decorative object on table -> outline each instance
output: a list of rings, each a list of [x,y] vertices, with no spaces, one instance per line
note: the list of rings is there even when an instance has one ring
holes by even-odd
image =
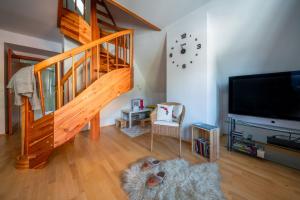
[[[159,200],[171,199],[190,200],[225,200],[224,196],[220,186],[220,176],[218,166],[216,163],[207,163],[194,165],[190,165],[186,160],[179,159],[163,161],[157,166],[144,171],[141,168],[146,159],[150,161],[157,159],[153,158],[147,158],[139,161],[134,164],[123,173],[122,181],[124,190],[127,192],[130,200],[152,199]],[[146,182],[151,175],[161,172],[165,172],[165,177],[162,183],[150,189],[146,186]]]
[[[131,102],[131,109],[132,111],[136,111],[140,109],[140,99],[132,99]]]
[[[144,100],[142,99],[140,99],[140,108],[141,110],[144,109]]]
[[[184,33],[179,36],[179,39],[176,40],[174,45],[170,47],[169,59],[171,63],[178,67],[181,66],[182,69],[185,69],[187,67],[187,63],[178,63],[180,62],[175,60],[179,57],[183,57],[178,60],[187,60],[191,65],[193,62],[193,60],[195,56],[198,56],[199,50],[200,50],[202,46],[201,43],[198,42],[198,38],[195,36],[191,34]]]
[[[151,127],[152,125],[151,133],[151,146],[150,148],[152,152],[153,148],[153,139],[154,135],[162,135],[167,136],[174,137],[179,139],[179,156],[181,156],[181,130],[182,124],[184,117],[185,112],[185,108],[182,104],[173,102],[166,102],[168,103],[164,103],[158,104],[157,108],[151,113]],[[168,115],[171,115],[171,120],[170,122],[168,118],[168,121],[158,120],[158,113],[159,107],[160,105],[164,107],[166,107],[171,108],[168,106],[172,106],[172,111],[168,110]],[[172,118],[175,114],[172,112],[175,110],[177,111],[178,109],[181,110],[181,113],[176,113],[176,115],[178,119],[176,121],[172,120]],[[165,112],[166,114],[166,112],[165,108],[164,110],[163,108],[161,112]],[[174,108],[178,106],[182,107],[181,109],[179,108]]]
[[[137,125],[135,126],[130,127],[132,128],[127,127],[129,128],[125,128],[121,129],[122,132],[132,138],[142,135],[146,133],[150,133],[151,132],[151,128],[150,126],[142,127]]]
[[[219,159],[219,139],[220,135],[219,132],[219,128],[215,126],[203,123],[199,122],[201,123],[198,123],[192,124],[192,139],[191,137],[192,148],[191,146],[192,153],[202,156],[206,158],[211,162],[213,162]]]
[[[134,121],[139,121],[146,118],[149,118],[150,114],[150,112],[153,110],[146,108],[142,109],[135,111],[129,109],[125,109],[121,111],[121,118],[127,121],[128,121],[129,125],[128,126],[130,129],[132,126]]]
[[[115,122],[116,127],[120,128],[123,129],[121,128],[126,128],[128,125],[128,121],[127,121],[123,119],[119,118],[120,119],[116,119]]]
[[[143,110],[144,108],[144,100],[140,98],[136,99],[132,99],[131,102],[131,110],[134,111]]]

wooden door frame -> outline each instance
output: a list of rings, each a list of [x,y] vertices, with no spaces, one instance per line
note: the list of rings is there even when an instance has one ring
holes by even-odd
[[[17,54],[14,53],[12,48],[8,48],[7,51],[7,68],[5,76],[7,77],[5,82],[5,86],[6,86],[13,75],[12,72],[12,59],[20,59],[25,60],[36,61],[40,62],[46,59],[36,57],[28,56]],[[7,103],[5,107],[5,113],[7,117],[5,132],[6,134],[11,135],[13,134],[12,125],[12,101],[11,103],[13,93],[10,93],[9,89],[5,88],[5,93],[7,97]]]

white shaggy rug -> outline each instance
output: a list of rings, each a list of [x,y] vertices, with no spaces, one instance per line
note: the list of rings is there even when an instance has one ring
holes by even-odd
[[[191,165],[186,161],[182,159],[179,159],[164,161],[158,166],[147,171],[141,171],[140,168],[145,159],[134,164],[123,173],[123,188],[128,193],[130,200],[223,200],[225,199],[220,187],[220,177],[218,167],[218,165],[214,163],[208,163],[195,165]],[[158,173],[159,171],[163,171],[167,174],[162,184],[154,188],[150,189],[145,185],[148,176],[154,173]],[[153,158],[147,158],[147,160],[156,160]]]

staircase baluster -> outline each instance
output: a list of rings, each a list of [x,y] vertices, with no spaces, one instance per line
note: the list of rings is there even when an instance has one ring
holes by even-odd
[[[100,59],[99,61],[100,56],[99,49],[99,45],[96,46],[96,50],[97,54],[96,52],[97,67],[97,79],[99,79],[100,75]]]
[[[126,61],[126,44],[125,46],[126,39],[126,35],[124,35],[123,38],[123,63],[125,67]]]
[[[69,79],[65,82],[67,83],[66,88],[67,86],[66,98],[67,96],[67,102],[71,101],[70,100],[70,90],[69,83]]]
[[[106,44],[107,50],[107,74],[109,71],[109,43],[107,40]]]
[[[75,75],[75,71],[74,60],[74,56],[72,56],[72,92],[73,100],[75,98],[76,94],[76,86],[75,83],[76,85]]]
[[[133,41],[133,32],[131,32],[130,35],[130,63],[129,61],[130,65],[130,69],[133,65],[133,49],[134,51],[133,46],[134,48],[133,44],[134,46]]]
[[[57,100],[58,108],[62,107],[61,106],[61,96],[62,98],[61,91],[61,71],[60,62],[57,62],[56,67],[57,67],[56,71],[57,69]]]
[[[41,71],[38,71],[38,76],[39,88],[41,105],[42,115],[45,116],[45,110],[44,99],[43,88],[43,84],[41,76]]]
[[[85,88],[89,87],[88,86],[88,68],[87,55],[87,51],[85,51],[85,58],[84,62],[85,68]]]
[[[117,50],[119,50],[118,57],[118,59],[120,59],[122,55],[122,49],[121,44],[122,46],[122,41],[118,36],[118,38],[120,45],[119,44],[120,48]],[[120,64],[121,64],[121,63],[120,62]]]
[[[93,58],[93,53],[91,49],[90,50],[90,62],[89,73],[90,71],[89,84],[93,83],[92,82],[92,76],[93,78],[92,74],[93,75],[92,71],[94,70],[92,68],[93,64],[92,66]]]
[[[85,53],[87,52],[84,51],[84,57],[82,69],[82,88],[86,88],[86,54]]]
[[[119,68],[118,63],[118,38],[116,38],[115,41],[115,54],[116,62],[115,60],[117,70]]]

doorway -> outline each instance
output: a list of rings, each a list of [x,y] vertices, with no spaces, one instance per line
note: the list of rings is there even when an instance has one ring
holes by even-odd
[[[5,87],[13,75],[19,70],[24,67],[32,66],[33,65],[44,60],[49,57],[58,54],[54,52],[49,52],[41,49],[42,55],[36,55],[37,49],[33,49],[36,51],[34,54],[27,52],[34,48],[28,47],[22,47],[22,51],[17,51],[21,48],[17,45],[8,45],[6,49],[6,59],[7,59],[5,71]],[[12,135],[12,134],[20,132],[21,123],[20,122],[20,107],[15,105],[14,104],[14,94],[7,89],[5,91],[6,102],[5,100],[6,128],[6,134]],[[44,90],[51,91],[46,93],[45,99],[47,110],[53,110],[55,105],[55,71],[50,69],[46,69],[42,74]],[[38,110],[37,115],[41,114]],[[16,46],[19,48],[11,48]],[[29,50],[26,52],[23,50]]]
[[[24,67],[30,66],[35,64],[45,59],[40,58],[21,55],[14,53],[12,49],[10,47],[8,50],[8,59],[7,57],[8,62],[7,79],[10,80],[13,75],[19,70]],[[7,124],[8,128],[8,134],[11,135],[14,133],[18,133],[19,132],[21,127],[20,120],[20,106],[18,106],[14,105],[14,94],[8,90],[7,95],[7,102],[8,122]]]

